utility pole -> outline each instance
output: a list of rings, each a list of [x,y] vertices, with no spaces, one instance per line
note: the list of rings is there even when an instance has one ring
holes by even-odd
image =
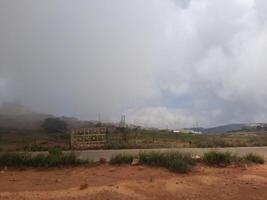
[[[196,121],[196,128],[197,132],[200,132],[200,128],[199,123],[200,122]]]
[[[124,115],[122,115],[121,118],[120,124],[119,124],[121,128],[125,128],[126,126],[126,116]]]
[[[100,113],[98,113],[98,122],[101,123]]]

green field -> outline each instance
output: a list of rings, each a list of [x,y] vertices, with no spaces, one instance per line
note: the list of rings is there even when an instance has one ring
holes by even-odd
[[[222,134],[202,134],[180,133],[176,134],[165,131],[146,130],[142,130],[136,137],[135,133],[131,133],[126,134],[126,140],[122,140],[121,134],[118,134],[116,139],[111,137],[114,141],[114,145],[124,148],[126,146],[133,148],[154,148],[183,147],[197,147],[201,148],[212,147],[234,147],[257,146],[267,146],[267,133],[263,132],[258,133],[256,132],[238,132]]]
[[[188,133],[180,133],[176,134],[161,130],[144,130],[144,129],[137,132],[132,130],[128,130],[123,132],[119,132],[107,135],[107,144],[101,149],[117,149],[148,148],[152,148],[197,147],[203,148],[208,147],[234,147],[257,146],[267,146],[267,132],[238,132],[222,134],[199,134],[199,135]],[[66,133],[47,133],[42,131],[16,130],[0,130],[0,150],[4,151],[7,150],[18,150],[41,151],[54,147],[58,147],[65,150],[69,149],[69,135]]]
[[[38,151],[47,150],[50,148],[54,147],[58,147],[62,149],[69,149],[69,135],[64,133],[47,133],[42,131],[22,130],[8,130],[10,131],[2,132],[0,130],[0,149],[1,151],[12,150],[31,150]]]

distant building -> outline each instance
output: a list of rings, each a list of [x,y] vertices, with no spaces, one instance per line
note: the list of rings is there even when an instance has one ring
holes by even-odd
[[[172,130],[172,133],[177,133],[175,134],[180,133],[187,133],[198,134],[202,134],[202,132],[200,131],[189,130],[185,129],[180,129],[182,130]]]
[[[199,131],[190,130],[190,133],[197,134],[203,134],[201,133],[203,132]]]

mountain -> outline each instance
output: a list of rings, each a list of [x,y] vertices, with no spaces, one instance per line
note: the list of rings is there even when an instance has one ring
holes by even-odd
[[[234,124],[230,124],[219,126],[209,128],[201,129],[202,133],[223,133],[239,131],[246,131],[250,130],[255,131],[267,130],[267,124],[265,123],[238,123]]]
[[[205,133],[223,133],[235,131],[242,130],[244,128],[245,124],[241,123],[237,123],[239,124],[230,124],[219,126],[208,128],[203,129],[202,132]]]
[[[194,128],[186,128],[183,130],[188,130],[200,132],[204,132],[205,128],[199,127],[195,128],[197,127],[192,127]]]

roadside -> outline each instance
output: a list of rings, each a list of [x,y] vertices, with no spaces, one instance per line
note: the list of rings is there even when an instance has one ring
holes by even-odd
[[[89,159],[93,161],[97,161],[101,158],[105,158],[105,159],[109,160],[114,156],[118,155],[119,154],[126,154],[137,155],[141,152],[163,152],[174,151],[178,151],[182,153],[188,153],[194,155],[199,155],[201,156],[206,152],[213,150],[224,152],[229,152],[234,154],[241,155],[241,156],[249,153],[253,153],[258,154],[266,158],[267,160],[267,147],[230,147],[226,148],[172,148],[150,149],[132,149],[110,150],[94,150],[74,151],[74,152],[77,157],[81,159]],[[37,154],[41,152],[33,152],[33,154]],[[67,153],[71,151],[65,151]]]

